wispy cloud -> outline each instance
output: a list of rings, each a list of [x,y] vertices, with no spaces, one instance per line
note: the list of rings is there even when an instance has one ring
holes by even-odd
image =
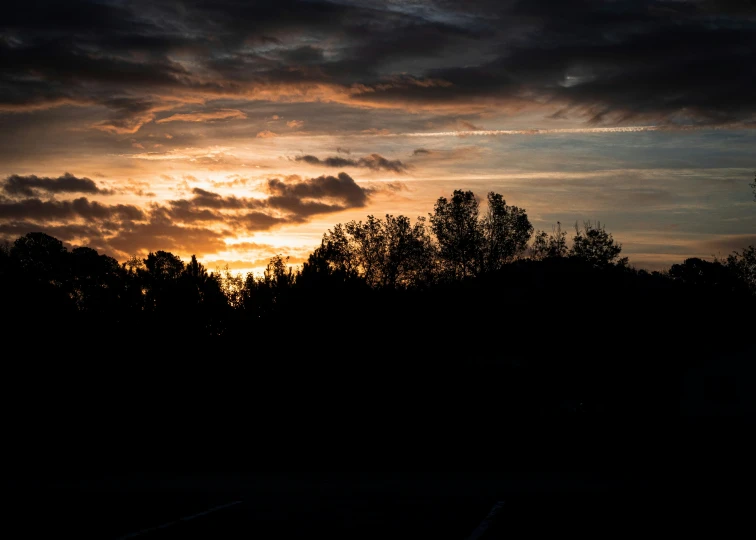
[[[367,168],[373,170],[383,170],[398,173],[403,173],[407,171],[409,167],[408,165],[399,160],[390,160],[376,153],[356,159],[339,156],[333,156],[322,159],[312,155],[300,155],[293,157],[294,161],[303,162],[313,165],[319,165],[338,168],[343,167],[350,167]]]
[[[185,122],[206,122],[222,120],[239,119],[244,119],[248,117],[244,112],[234,109],[219,109],[219,110],[203,112],[181,113],[174,114],[168,117],[157,120],[157,124],[180,121]]]

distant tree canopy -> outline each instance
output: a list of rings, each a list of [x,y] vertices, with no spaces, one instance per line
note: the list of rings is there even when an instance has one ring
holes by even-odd
[[[303,268],[302,273],[307,274],[319,271],[336,274],[346,279],[363,279],[370,287],[404,288],[420,284],[428,279],[433,257],[434,249],[422,218],[413,227],[408,217],[388,215],[383,220],[370,215],[366,222],[352,221],[344,225],[339,224],[325,234],[320,246],[311,256]]]
[[[508,206],[500,194],[489,192],[487,211],[481,218],[478,201],[472,191],[455,190],[450,200],[443,197],[438,199],[427,223],[425,218],[419,216],[413,225],[407,216],[386,215],[384,219],[368,216],[366,222],[356,221],[337,225],[325,234],[321,243],[302,269],[303,275],[326,273],[340,276],[344,279],[361,279],[371,287],[386,288],[405,288],[427,285],[436,281],[454,281],[496,271],[525,252],[533,229],[524,210],[514,206]]]
[[[645,283],[650,274],[659,288],[673,283],[712,294],[756,293],[756,252],[752,246],[713,263],[694,258],[672,266],[668,273],[635,271],[621,255],[622,248],[601,223],[584,222],[582,227],[576,226],[571,243],[558,221],[550,233],[534,230],[524,209],[508,205],[501,194],[488,193],[484,212],[472,191],[455,190],[450,198],[440,197],[427,218],[389,215],[335,225],[323,235],[322,241],[300,268],[292,268],[281,254],[273,257],[262,275],[233,275],[228,269],[209,272],[193,255],[187,263],[170,252],[158,250],[143,257],[134,256],[122,263],[89,247],[66,248],[60,240],[36,231],[0,245],[0,288],[7,305],[31,318],[87,315],[89,324],[134,325],[156,331],[165,324],[199,335],[217,336],[238,330],[251,322],[278,321],[317,303],[319,311],[349,305],[353,310],[384,293],[438,290],[455,283],[485,283],[522,296],[524,290],[543,291],[545,275],[593,276],[589,281],[574,281],[576,287],[592,285],[600,274]],[[439,293],[438,310],[451,309]]]

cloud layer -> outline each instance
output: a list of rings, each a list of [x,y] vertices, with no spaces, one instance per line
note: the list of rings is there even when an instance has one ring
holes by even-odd
[[[246,118],[246,111],[213,105],[218,100],[330,101],[357,107],[490,112],[541,109],[553,119],[577,117],[598,124],[616,125],[639,120],[677,124],[754,123],[756,72],[748,67],[756,64],[752,39],[756,26],[755,3],[714,0],[497,1],[473,0],[462,3],[434,0],[395,3],[282,0],[248,3],[228,0],[171,2],[134,1],[121,3],[74,0],[64,3],[52,1],[32,4],[18,3],[4,7],[0,31],[0,53],[5,60],[0,80],[0,111],[33,111],[63,106],[96,107],[104,115],[90,126],[114,134],[134,134],[147,123],[220,121]],[[288,128],[301,128],[301,121],[288,121]]]

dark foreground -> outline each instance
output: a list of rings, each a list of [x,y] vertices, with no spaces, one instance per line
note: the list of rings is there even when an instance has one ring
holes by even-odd
[[[13,481],[14,498],[6,525],[17,529],[20,537],[68,537],[80,539],[238,539],[341,538],[348,539],[424,538],[435,539],[499,539],[564,537],[601,538],[634,535],[677,535],[694,534],[728,537],[744,525],[753,501],[741,479],[692,472],[686,478],[638,477],[625,474],[551,473],[319,473],[127,474],[78,477],[71,473],[55,478]],[[497,503],[503,503],[497,514],[488,521],[488,527],[479,527]]]

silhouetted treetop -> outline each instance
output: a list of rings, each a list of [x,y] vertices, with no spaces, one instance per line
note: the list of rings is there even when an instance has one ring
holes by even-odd
[[[752,293],[756,294],[756,247],[752,246],[748,246],[740,252],[736,251],[728,256],[725,263],[730,271],[749,288]]]
[[[559,258],[568,256],[568,247],[566,238],[567,233],[561,229],[561,222],[553,226],[551,235],[542,230],[536,231],[531,249],[531,257],[535,260],[543,260],[549,258]]]
[[[479,218],[479,204],[472,191],[455,190],[450,201],[441,196],[434,205],[434,212],[430,216],[431,228],[438,246],[441,273],[449,279],[458,279],[477,275],[482,267],[483,233]]]
[[[570,256],[584,260],[596,266],[606,266],[610,264],[626,265],[629,259],[625,258],[619,258],[621,251],[621,245],[616,243],[611,234],[607,232],[603,226],[598,222],[594,225],[589,221],[585,221],[582,230],[576,222],[575,227],[576,233],[573,239],[573,244],[569,252]]]
[[[483,270],[489,272],[496,271],[526,250],[530,238],[533,232],[533,228],[524,209],[513,206],[508,206],[502,195],[490,191],[488,195],[488,207],[486,213],[481,222],[483,242]]]
[[[41,232],[32,232],[16,240],[11,249],[11,257],[20,271],[30,278],[48,282],[61,282],[67,278],[69,268],[68,261],[68,252],[60,240]]]

